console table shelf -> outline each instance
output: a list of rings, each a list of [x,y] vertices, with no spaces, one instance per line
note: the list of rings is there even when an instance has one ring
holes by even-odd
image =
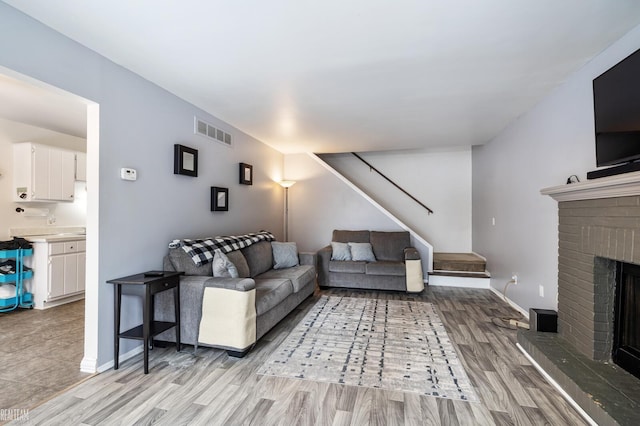
[[[153,337],[175,326],[176,324],[175,322],[153,321],[150,326],[150,337]],[[119,338],[124,338],[142,340],[144,339],[143,330],[143,325],[140,325],[119,334]]]

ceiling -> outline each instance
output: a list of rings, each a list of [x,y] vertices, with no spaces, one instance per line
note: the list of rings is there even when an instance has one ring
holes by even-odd
[[[439,0],[328,0],[317,2],[299,0],[243,1],[187,0],[175,1],[141,0],[88,1],[84,0],[3,0],[14,7],[284,153],[364,151],[474,145],[486,143],[589,60],[640,23],[640,3],[636,0],[482,0],[443,1]]]

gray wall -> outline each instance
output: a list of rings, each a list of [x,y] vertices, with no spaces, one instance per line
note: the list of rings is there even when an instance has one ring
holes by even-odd
[[[350,153],[321,155],[328,163],[432,245],[435,252],[469,252],[472,246],[471,237],[472,210],[471,147],[453,148],[446,149],[412,150],[358,153],[362,158],[435,212],[431,215],[422,207],[375,172],[371,172],[367,166]]]
[[[285,158],[286,179],[295,180],[296,184],[289,189],[289,240],[296,241],[300,251],[315,251],[330,244],[333,229],[372,229],[384,231],[396,231],[403,230],[399,226],[315,160],[306,154],[287,154]]]
[[[576,174],[584,181],[588,171],[595,169],[595,151],[592,94],[592,80],[640,47],[640,27],[637,27],[586,65],[528,113],[512,124],[487,145],[473,148],[473,249],[488,258],[488,268],[492,275],[492,286],[501,291],[514,272],[519,275],[519,285],[510,287],[507,296],[524,309],[531,307],[556,308],[558,263],[558,205],[549,197],[540,195],[540,189],[565,183],[568,176]],[[544,297],[539,296],[539,285],[544,286]]]
[[[159,267],[168,242],[174,238],[245,232],[266,229],[282,235],[283,198],[281,188],[272,181],[281,178],[283,162],[281,154],[158,87],[0,2],[0,65],[89,99],[100,104],[99,267],[99,282],[88,282],[87,286],[98,286],[99,314],[98,366],[112,359],[113,290],[106,280],[133,273]],[[177,142],[199,150],[199,178],[173,175],[173,146]],[[235,142],[233,150],[192,133],[194,113],[232,134]],[[230,187],[230,212],[213,214],[209,209],[211,186]],[[238,161],[254,164],[254,186],[242,186],[238,184]],[[139,322],[139,309],[129,301],[125,306],[124,325]],[[132,167],[138,169],[139,181],[129,182],[118,179],[120,167]],[[135,342],[126,342],[123,352],[134,347]]]

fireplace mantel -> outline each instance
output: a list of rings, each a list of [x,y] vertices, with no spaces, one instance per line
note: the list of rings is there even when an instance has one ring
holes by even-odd
[[[548,195],[558,202],[620,197],[633,196],[640,195],[640,172],[633,172],[620,175],[590,180],[583,182],[562,185],[545,188],[540,191],[542,195]]]

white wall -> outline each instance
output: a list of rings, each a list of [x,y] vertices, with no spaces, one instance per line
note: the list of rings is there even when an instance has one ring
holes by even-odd
[[[528,113],[515,122],[487,145],[473,148],[473,250],[488,257],[488,267],[492,275],[492,286],[501,291],[514,272],[519,275],[519,285],[510,287],[507,296],[524,309],[532,307],[556,309],[557,305],[557,252],[558,248],[557,229],[558,223],[556,202],[549,197],[540,195],[540,189],[565,183],[570,175],[577,174],[581,180],[586,180],[586,172],[595,169],[595,152],[592,89],[592,80],[640,47],[640,27],[637,27],[574,74],[560,87]],[[539,286],[544,286],[544,297],[539,297]],[[494,216],[496,224],[492,226]]]
[[[435,212],[431,215],[422,207],[364,164],[350,153],[325,155],[320,155],[332,166],[426,240],[433,245],[435,252],[469,252],[471,248],[472,201],[471,164],[471,147],[442,149],[433,149],[425,151],[394,151],[359,153],[362,158]]]
[[[24,203],[14,203],[12,198],[13,184],[13,143],[29,141],[82,152],[86,151],[86,140],[76,137],[0,118],[0,240],[5,240],[9,238],[9,228],[39,227],[47,225],[47,217],[28,217],[15,211],[17,206],[26,207],[46,208],[56,219],[55,226],[86,226],[86,193],[84,183],[77,182],[73,203],[40,203],[28,205]]]
[[[88,99],[99,104],[99,147],[92,146],[88,137],[88,158],[94,157],[94,149],[99,149],[99,171],[90,170],[88,183],[90,215],[92,206],[96,205],[99,249],[86,255],[97,257],[97,280],[86,283],[97,294],[99,322],[97,328],[98,341],[97,364],[102,366],[113,358],[113,288],[105,281],[118,277],[160,267],[169,241],[174,238],[248,232],[266,228],[282,236],[283,197],[281,188],[273,181],[282,178],[283,155],[127,70],[0,2],[0,65]],[[199,176],[195,178],[173,174],[173,146],[176,142],[199,150]],[[193,119],[196,114],[232,134],[234,147],[228,148],[193,133]],[[225,213],[210,211],[210,186],[224,186],[230,188],[230,211]],[[238,162],[245,162],[254,165],[254,186],[238,185]],[[131,302],[124,305],[123,327],[140,322],[140,309]],[[139,179],[135,182],[119,180],[120,167],[132,167],[138,170]],[[123,353],[135,347],[137,342],[122,341]],[[89,229],[87,243],[90,248]]]
[[[373,229],[383,231],[396,231],[403,230],[399,226],[315,160],[306,154],[290,154],[285,156],[285,179],[297,181],[289,190],[289,240],[295,241],[300,251],[315,251],[330,244],[333,229],[346,229],[350,230]]]

